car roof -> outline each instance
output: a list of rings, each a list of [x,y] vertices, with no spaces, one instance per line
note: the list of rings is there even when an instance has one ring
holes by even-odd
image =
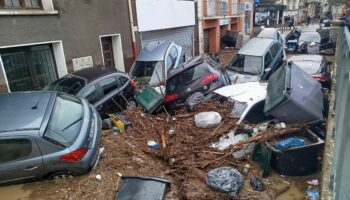
[[[274,41],[273,39],[261,38],[251,38],[238,52],[238,54],[256,56],[261,56],[265,53],[267,48],[271,45],[272,45]]]
[[[292,56],[286,60],[290,61],[306,61],[321,62],[323,59],[323,57],[319,55],[294,55]]]
[[[253,82],[245,82],[247,83],[242,83],[238,84],[230,85],[220,88],[214,91],[216,93],[220,95],[237,101],[242,102],[249,104],[253,104],[260,101],[265,99],[266,98],[267,88],[267,83]]]
[[[32,91],[30,92],[22,92],[6,93],[0,94],[1,115],[0,118],[0,132],[6,132],[20,130],[35,130],[40,129],[44,116],[49,107],[53,105],[49,100],[56,95],[56,92],[48,91],[38,91],[34,92]]]
[[[142,50],[136,59],[136,61],[163,61],[166,52],[172,42],[168,41],[154,41],[149,43],[142,49]]]
[[[119,72],[117,70],[111,67],[101,66],[95,66],[97,67],[92,67],[83,69],[72,73],[71,75],[85,79],[87,82],[88,83],[92,82],[104,76]]]
[[[273,39],[275,38],[278,32],[276,28],[264,28],[257,36],[258,38],[262,38]]]

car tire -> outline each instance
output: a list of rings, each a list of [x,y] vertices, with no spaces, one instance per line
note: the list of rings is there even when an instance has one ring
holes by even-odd
[[[75,176],[74,173],[69,172],[65,171],[58,171],[60,172],[55,172],[48,175],[47,174],[47,179],[53,180],[54,179],[61,179],[70,178],[74,176]]]
[[[137,107],[137,105],[136,101],[132,99],[133,100],[128,100],[127,105],[127,110],[129,110],[133,108]]]

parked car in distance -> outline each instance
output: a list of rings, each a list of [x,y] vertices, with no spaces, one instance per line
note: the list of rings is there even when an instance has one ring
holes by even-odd
[[[182,47],[172,42],[168,41],[154,41],[156,42],[151,42],[146,45],[139,54],[130,70],[129,75],[135,80],[138,85],[148,85],[153,87],[160,93],[164,93],[164,81],[167,79],[169,71],[177,67],[184,62],[184,53]]]
[[[319,33],[315,31],[310,31],[308,32],[302,32],[299,39],[300,42],[306,42],[307,44],[308,51],[306,52],[309,54],[318,54],[320,53],[320,49],[321,37]]]
[[[173,70],[169,75],[166,84],[166,88],[165,105],[172,110],[184,104],[187,98],[196,92],[201,92],[205,96],[211,92],[216,89],[224,86],[230,84],[228,75],[225,70],[221,69],[221,64],[215,61],[210,55],[204,54],[205,55],[198,56],[184,64],[183,66]]]
[[[0,103],[1,107],[0,124],[0,185],[8,184],[45,178],[51,178],[64,175],[79,175],[89,172],[98,162],[101,134],[101,119],[93,106],[90,105],[85,99],[58,92],[46,91],[40,91],[38,92],[20,92],[0,94]]]
[[[272,39],[252,38],[241,48],[233,59],[227,67],[227,70],[232,84],[248,82],[254,82],[262,80],[267,80],[272,73],[277,70],[280,65],[283,61],[283,48],[281,43],[277,41]]]
[[[67,75],[57,80],[44,88],[47,91],[54,91],[63,92],[80,97],[86,98],[96,109],[102,118],[106,118],[108,113],[112,113],[119,112],[132,107],[136,106],[135,100],[133,98],[136,93],[136,89],[134,86],[134,81],[126,74],[118,71],[110,67],[98,66],[99,67],[94,67],[83,69]]]
[[[323,56],[317,55],[295,55],[288,58],[288,62],[292,62],[299,67],[316,80],[321,83],[322,87],[330,89],[331,85],[331,77],[330,62],[326,61],[326,60]]]

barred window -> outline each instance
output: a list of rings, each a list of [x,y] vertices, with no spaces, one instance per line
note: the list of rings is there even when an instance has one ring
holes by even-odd
[[[26,9],[39,8],[43,7],[41,5],[41,0],[0,0],[0,9],[4,8],[7,9]]]

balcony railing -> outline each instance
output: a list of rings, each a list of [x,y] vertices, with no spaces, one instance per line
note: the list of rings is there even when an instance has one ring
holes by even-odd
[[[243,3],[239,3],[239,0],[204,0],[203,3],[203,16],[206,17],[215,17],[234,16],[243,15],[244,13],[244,5]]]

